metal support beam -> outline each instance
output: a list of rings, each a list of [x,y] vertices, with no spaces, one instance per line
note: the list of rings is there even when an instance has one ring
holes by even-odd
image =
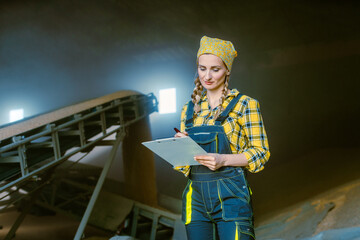
[[[80,240],[92,211],[103,184],[107,174],[115,158],[117,150],[121,142],[125,136],[124,128],[120,128],[120,132],[118,132],[116,136],[116,140],[113,147],[111,151],[108,159],[105,164],[97,183],[91,198],[89,202],[86,210],[84,214],[78,229],[74,238],[74,240]]]
[[[101,122],[101,126],[103,135],[106,135],[106,128],[107,130],[106,123],[106,119],[105,112],[103,112],[100,114]]]
[[[123,126],[124,122],[124,118],[123,107],[122,105],[119,105],[118,110],[118,114],[120,126]]]
[[[58,160],[61,156],[61,152],[60,148],[59,139],[58,131],[54,131],[55,125],[56,124],[49,124],[48,127],[52,130],[51,134],[53,146],[55,160]]]
[[[19,156],[8,156],[10,157],[5,157],[1,159],[1,163],[20,163],[20,159]]]
[[[155,213],[153,217],[153,219],[151,231],[150,240],[155,240],[156,236],[156,232],[158,227],[158,223],[160,215]]]
[[[136,206],[134,206],[133,213],[132,225],[131,230],[131,236],[135,238],[136,236],[137,225],[139,214],[139,208]]]
[[[29,172],[27,163],[26,150],[25,146],[24,145],[20,145],[18,148],[18,152],[20,161],[20,164],[22,176],[26,176]]]
[[[5,240],[9,240],[13,239],[17,230],[25,218],[26,216],[30,211],[33,205],[40,194],[42,190],[45,186],[52,175],[53,171],[54,168],[53,168],[45,175],[41,181],[42,181],[41,186],[36,189],[31,195],[31,199],[30,200],[20,214],[4,239]]]

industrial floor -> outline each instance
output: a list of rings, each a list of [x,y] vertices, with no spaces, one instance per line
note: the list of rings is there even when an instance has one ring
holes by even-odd
[[[269,237],[280,239],[297,239],[296,235],[300,237],[305,237],[318,234],[329,229],[343,229],[351,227],[360,227],[360,197],[360,177],[359,179],[348,183],[331,190],[318,195],[310,199],[284,209],[279,209],[277,213],[267,219],[259,224],[256,229],[257,239],[270,239]],[[28,215],[17,232],[14,240],[26,240],[30,239],[43,240],[72,240],[80,223],[76,220],[61,215],[51,216],[40,216]],[[0,231],[0,239],[3,239],[9,230],[19,213],[15,210],[0,214],[0,222],[5,223]],[[89,240],[105,240],[114,236],[114,233],[108,232],[89,226],[85,229],[84,239]]]
[[[77,230],[79,226],[79,222],[71,218],[58,214],[54,216],[41,216],[27,215],[24,221],[19,228],[16,233],[14,240],[30,240],[28,239],[37,240],[69,240],[73,239]],[[0,239],[4,239],[9,230],[19,214],[20,213],[15,210],[6,213],[0,214],[0,222],[3,227],[0,231]],[[90,226],[87,226],[84,232],[85,238],[94,237],[92,236],[104,237],[108,239],[114,235],[113,233],[106,232]]]

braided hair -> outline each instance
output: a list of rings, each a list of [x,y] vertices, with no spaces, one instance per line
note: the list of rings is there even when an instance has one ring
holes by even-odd
[[[220,105],[218,109],[217,110],[214,115],[214,119],[215,119],[220,115],[223,110],[224,112],[223,104],[227,95],[228,91],[229,79],[229,75],[226,75],[225,77],[224,86],[221,97],[220,97],[219,101],[219,105]]]
[[[195,86],[193,92],[191,96],[192,101],[194,105],[194,119],[200,111],[201,109],[199,102],[200,102],[203,91],[203,87],[198,76],[197,76],[194,82],[195,84]]]

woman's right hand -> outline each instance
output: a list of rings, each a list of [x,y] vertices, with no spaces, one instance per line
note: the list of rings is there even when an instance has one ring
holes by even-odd
[[[185,132],[178,132],[173,136],[176,137],[187,137],[188,135],[188,133],[184,131]]]

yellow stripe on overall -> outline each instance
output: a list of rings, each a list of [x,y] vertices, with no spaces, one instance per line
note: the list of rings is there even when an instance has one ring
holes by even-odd
[[[191,222],[192,206],[191,201],[192,203],[192,181],[189,186],[189,189],[186,195],[186,220],[185,224],[189,224]]]
[[[237,222],[235,223],[236,225],[236,231],[235,236],[235,240],[238,240],[239,238],[239,233],[238,232],[239,226]]]

